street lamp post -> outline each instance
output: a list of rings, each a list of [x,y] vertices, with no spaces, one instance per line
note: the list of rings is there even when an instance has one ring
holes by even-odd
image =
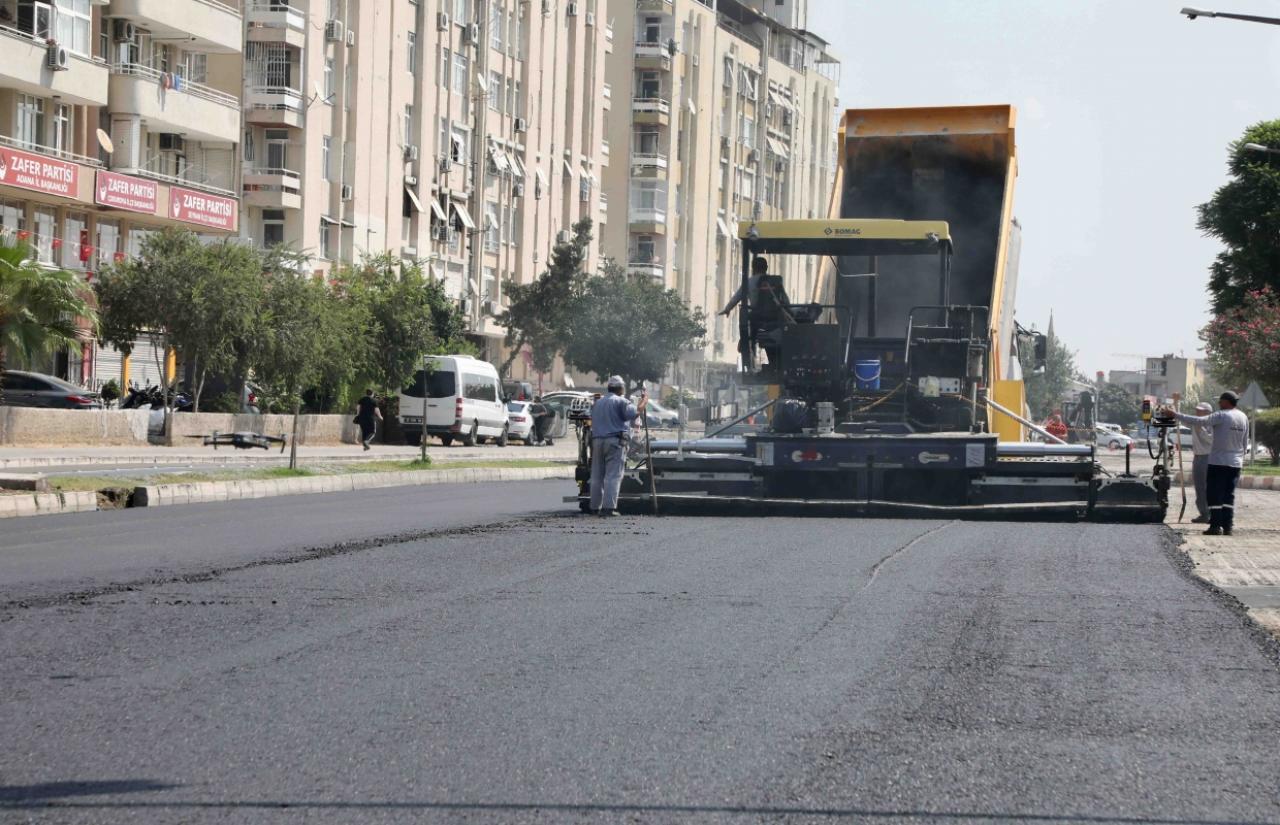
[[[1185,7],[1179,12],[1190,20],[1194,20],[1200,17],[1229,19],[1273,25],[1280,25],[1280,18],[1220,12]]]
[[[1243,149],[1254,152],[1275,155],[1280,155],[1280,149],[1276,149],[1259,144],[1250,142],[1243,145]]]

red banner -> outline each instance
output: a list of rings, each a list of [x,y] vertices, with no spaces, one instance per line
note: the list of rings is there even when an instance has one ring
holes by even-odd
[[[79,165],[69,162],[0,146],[0,183],[44,193],[70,198],[79,198],[78,181]]]
[[[238,201],[233,198],[209,194],[172,186],[170,186],[170,216],[177,220],[226,231],[235,231],[237,224]]]
[[[155,214],[158,204],[159,185],[153,181],[103,170],[99,170],[96,175],[95,188],[95,203],[119,209],[147,214]]]

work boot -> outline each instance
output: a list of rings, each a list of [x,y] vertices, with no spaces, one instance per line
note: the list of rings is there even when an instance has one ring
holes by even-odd
[[[1222,528],[1216,526],[1212,526],[1204,532],[1204,535],[1209,536],[1220,536],[1224,534]]]
[[[1197,516],[1191,520],[1191,523],[1198,524],[1208,524],[1210,520],[1207,516]]]
[[[616,517],[620,515],[619,510],[601,510],[599,514],[603,517]]]
[[[1221,529],[1224,536],[1229,536],[1233,535],[1233,527],[1226,527]]]

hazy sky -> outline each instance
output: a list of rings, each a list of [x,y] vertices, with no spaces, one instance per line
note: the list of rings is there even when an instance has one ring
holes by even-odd
[[[1185,4],[1222,11],[1280,16],[1280,0],[1207,0],[1203,3],[1149,0],[811,0],[809,28],[830,41],[843,63],[841,107],[1011,103],[1017,106],[1020,170],[1014,206],[1024,232],[1017,307],[1020,323],[1044,329],[1053,310],[1057,335],[1074,351],[1081,371],[1140,367],[1140,360],[1126,354],[1197,353],[1201,346],[1196,332],[1206,321],[1207,268],[1220,247],[1195,229],[1195,208],[1225,181],[1226,147],[1251,123],[1280,116],[1280,27],[1217,19],[1188,20],[1177,13]]]

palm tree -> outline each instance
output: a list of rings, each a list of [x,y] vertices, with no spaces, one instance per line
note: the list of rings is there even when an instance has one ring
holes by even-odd
[[[96,326],[96,314],[86,301],[84,286],[79,276],[66,270],[42,267],[34,259],[31,248],[25,241],[9,242],[0,238],[0,374],[4,373],[6,356],[17,354],[28,358],[62,344],[77,343],[77,319],[84,319]]]

